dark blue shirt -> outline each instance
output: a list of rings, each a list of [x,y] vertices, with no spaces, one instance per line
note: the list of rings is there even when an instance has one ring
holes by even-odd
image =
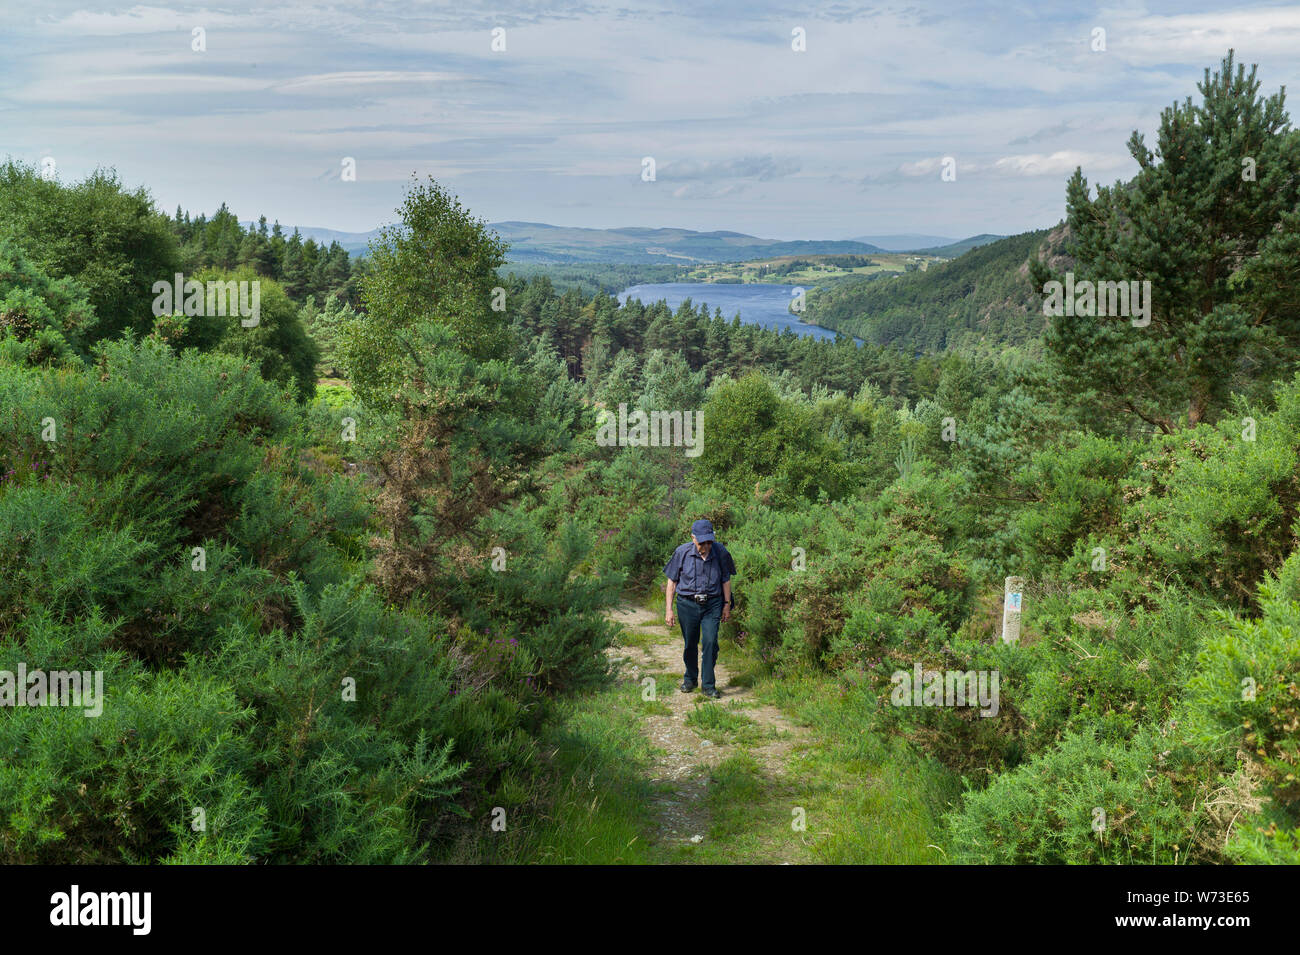
[[[714,541],[707,561],[698,552],[694,542],[688,542],[678,547],[674,552],[664,571],[667,578],[674,581],[682,595],[723,593],[722,583],[731,579],[735,567],[730,556],[722,545]]]

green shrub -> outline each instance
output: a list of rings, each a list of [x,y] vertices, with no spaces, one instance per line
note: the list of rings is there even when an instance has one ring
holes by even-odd
[[[1126,542],[1118,557],[1119,570],[1129,576],[1126,584],[1134,594],[1149,590],[1154,582],[1175,577],[1184,586],[1245,607],[1256,596],[1256,584],[1269,572],[1276,572],[1292,545],[1300,499],[1300,380],[1299,376],[1276,391],[1277,410],[1268,414],[1239,407],[1240,417],[1222,420],[1217,427],[1203,426],[1160,439],[1139,463],[1145,479],[1125,492],[1131,503],[1125,512],[1121,534]],[[1245,417],[1254,420],[1253,441],[1242,436],[1250,433]]]
[[[1088,733],[1071,733],[1060,744],[1019,767],[994,779],[986,790],[967,792],[960,808],[948,817],[953,862],[984,864],[1173,864],[1185,860],[1202,812],[1180,802],[1159,734],[1145,728],[1129,743],[1102,743]]]
[[[235,356],[182,352],[153,340],[101,344],[93,365],[78,371],[0,363],[0,627],[0,668],[93,669],[105,675],[104,716],[89,719],[76,710],[23,708],[0,720],[0,744],[22,758],[7,762],[0,783],[0,812],[10,823],[0,844],[0,858],[9,862],[405,862],[426,860],[457,839],[493,794],[520,792],[519,775],[538,769],[537,736],[546,713],[545,692],[599,681],[611,630],[598,611],[618,581],[575,577],[588,542],[574,528],[553,540],[521,516],[503,536],[516,550],[517,574],[476,573],[441,602],[458,610],[460,624],[422,605],[390,607],[360,575],[371,513],[359,482],[316,466],[307,446],[315,437],[292,401]],[[194,808],[203,809],[207,828],[194,828]]]
[[[838,499],[852,484],[838,444],[828,440],[816,429],[811,409],[804,404],[782,399],[762,376],[754,373],[737,382],[723,383],[711,389],[703,410],[703,450],[693,467],[697,486],[715,484],[735,494],[766,491],[786,506],[799,501],[816,501],[821,494]]]
[[[143,336],[153,325],[151,287],[156,280],[171,281],[180,264],[179,249],[167,217],[157,211],[146,189],[126,190],[113,171],[97,170],[78,184],[67,185],[43,178],[35,167],[9,161],[0,165],[0,229],[14,239],[33,263],[52,279],[73,279],[85,290],[95,319],[85,326],[83,340],[86,348],[103,339],[115,339],[126,329]]]
[[[1188,683],[1187,714],[1188,732],[1196,746],[1233,778],[1229,800],[1235,795],[1242,813],[1223,828],[1230,841],[1226,850],[1243,863],[1300,863],[1300,603],[1300,551],[1289,558],[1278,573],[1259,587],[1263,614],[1258,620],[1232,618],[1229,630],[1207,637],[1197,658],[1197,671]]]
[[[1036,501],[1035,506],[1022,509],[1017,516],[1015,531],[1026,566],[1042,568],[1044,564],[1059,563],[1071,556],[1077,541],[1091,533],[1101,533],[1111,528],[1119,518],[1122,506],[1120,481],[1130,472],[1136,448],[1122,441],[1089,435],[1076,435],[1034,454],[1029,466],[1016,477],[1024,492]]]
[[[38,364],[84,358],[85,335],[94,318],[94,311],[84,288],[72,278],[53,279],[28,259],[12,240],[0,237],[0,338],[6,339],[8,348],[20,350],[23,363]]]

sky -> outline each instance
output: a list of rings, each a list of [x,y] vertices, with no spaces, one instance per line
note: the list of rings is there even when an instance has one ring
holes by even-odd
[[[97,167],[114,167],[125,184],[146,186],[162,209],[212,213],[223,201],[244,221],[263,215],[286,224],[363,232],[391,221],[412,176],[436,178],[486,221],[519,220],[598,228],[638,226],[737,231],[777,239],[832,239],[895,233],[1010,234],[1052,225],[1064,216],[1065,180],[1077,165],[1094,184],[1126,179],[1137,170],[1125,144],[1136,129],[1153,145],[1161,109],[1196,93],[1196,82],[1232,48],[1246,64],[1258,63],[1263,94],[1300,81],[1300,6],[1293,4],[948,2],[767,4],[746,0],[618,4],[519,2],[479,8],[467,3],[365,2],[310,4],[288,2],[166,5],[0,0],[0,156],[52,166],[61,181],[77,181]]]

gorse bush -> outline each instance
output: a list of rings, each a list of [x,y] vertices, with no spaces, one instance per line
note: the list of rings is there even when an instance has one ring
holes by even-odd
[[[843,670],[885,666],[885,661],[955,628],[962,619],[969,596],[969,572],[962,561],[946,551],[936,535],[938,528],[922,500],[906,496],[874,502],[856,501],[808,507],[796,513],[765,507],[753,508],[728,538],[728,547],[748,571],[743,583],[749,596],[743,628],[761,656],[777,665],[815,662]]]
[[[470,625],[428,610],[391,608],[354,570],[371,515],[359,483],[318,468],[294,405],[251,366],[227,355],[176,353],[158,341],[104,344],[82,372],[0,364],[0,402],[6,418],[0,444],[0,615],[4,669],[100,669],[104,677],[106,717],[86,718],[76,709],[21,708],[0,713],[0,745],[22,758],[6,764],[4,854],[7,861],[315,861],[319,862],[416,861],[460,830],[506,773],[542,770],[533,739],[545,712],[544,692],[600,680],[610,631],[599,616],[608,585],[569,576],[585,545],[571,534],[550,550],[539,535],[508,541],[518,562],[507,575],[477,575],[441,604]],[[41,440],[46,419],[54,420],[53,441]]]
[[[396,615],[345,573],[346,557],[328,540],[329,532],[359,533],[364,518],[359,495],[334,492],[341,478],[322,478],[298,466],[294,411],[253,370],[229,357],[176,355],[157,343],[103,345],[92,369],[79,373],[0,367],[0,402],[7,411],[0,458],[9,465],[0,495],[0,619],[4,619],[6,669],[102,669],[107,699],[102,719],[63,709],[7,709],[0,726],[21,761],[7,765],[5,817],[19,821],[5,851],[11,861],[401,860],[418,852],[420,827],[436,816],[456,777],[445,720],[452,677],[441,621]],[[41,442],[41,420],[56,422],[55,441]],[[343,700],[343,678],[357,681],[356,702]],[[192,809],[203,810],[208,828],[192,829]]]
[[[1300,379],[1295,379],[1275,391],[1276,409],[1268,414],[1242,406],[1240,418],[1221,420],[1217,427],[1201,426],[1161,440],[1140,465],[1147,479],[1128,493],[1133,503],[1125,512],[1123,530],[1133,565],[1158,569],[1181,580],[1185,586],[1225,597],[1240,605],[1249,602],[1265,573],[1276,571],[1295,543],[1295,521],[1300,499]]]
[[[84,288],[72,278],[52,279],[28,258],[12,240],[0,236],[0,334],[8,348],[14,349],[13,358],[35,364],[68,360],[84,356],[85,336],[94,319],[94,311]]]
[[[762,376],[755,374],[738,381],[719,384],[710,394],[704,409],[704,449],[695,468],[695,479],[702,484],[715,483],[739,494],[747,490],[775,494],[777,503],[788,506],[799,500],[816,500],[820,494],[839,498],[848,486],[848,475],[838,447],[814,430],[810,410],[804,405],[783,400]]]
[[[1039,504],[1019,512],[1015,527],[1016,538],[1026,563],[1038,566],[1063,563],[1073,555],[1077,543],[1091,534],[1104,534],[1115,526],[1123,503],[1121,481],[1132,468],[1135,449],[1121,441],[1081,433],[1038,453],[1017,476],[1020,492]]]
[[[1229,632],[1206,638],[1198,656],[1196,674],[1190,679],[1186,707],[1187,733],[1198,750],[1216,764],[1233,773],[1232,784],[1219,798],[1220,805],[1246,811],[1234,827],[1221,826],[1229,856],[1244,862],[1300,864],[1300,554],[1292,553],[1276,577],[1271,577],[1259,586],[1262,616],[1256,620],[1234,618]]]
[[[1295,705],[1300,643],[1295,637],[1295,565],[1281,560],[1295,545],[1295,473],[1300,460],[1294,410],[1300,383],[1279,385],[1272,413],[1242,406],[1241,420],[1200,426],[1127,451],[1093,440],[1096,466],[1081,478],[1062,465],[1060,481],[1040,470],[1044,498],[1067,497],[1044,518],[1022,517],[1019,528],[1071,528],[1044,556],[1061,553],[1072,539],[1074,552],[1056,567],[1063,589],[1042,591],[1028,614],[1011,669],[1003,669],[1003,737],[1008,772],[969,797],[950,818],[952,843],[965,861],[1076,862],[1295,861],[1295,763],[1300,734]],[[1089,791],[1110,821],[1107,829],[1091,832],[1086,811]],[[989,656],[977,639],[956,661],[964,670]],[[1074,456],[1075,438],[1066,438],[1062,463]],[[927,740],[929,750],[944,759],[942,741]],[[1091,545],[1104,546],[1104,561],[1097,564]],[[1056,449],[1048,448],[1033,460],[1050,460]],[[1234,616],[1256,608],[1260,619]],[[1252,577],[1259,583],[1258,594],[1247,591]]]
[[[1101,648],[1101,656],[1080,660],[1057,677],[1039,664],[1037,683],[1020,713],[1040,737],[1044,716],[1062,729],[1057,742],[1027,742],[1035,757],[971,794],[949,819],[958,861],[1063,863],[1296,862],[1300,798],[1296,781],[1300,755],[1300,614],[1295,585],[1298,564],[1292,556],[1280,577],[1261,585],[1262,619],[1230,619],[1228,630],[1208,633],[1204,615],[1178,614],[1172,599],[1131,637],[1128,647]],[[1052,699],[1051,687],[1068,688],[1073,699],[1058,700],[1056,717],[1042,707]],[[1175,662],[1166,672],[1155,660]],[[1127,662],[1141,653],[1136,670]]]
[[[1088,733],[1072,734],[1038,758],[995,779],[986,789],[966,794],[962,812],[952,817],[953,861],[961,863],[1005,864],[1012,863],[1057,864],[1071,863],[1172,864],[1187,860],[1198,817],[1189,805],[1181,805],[1162,750],[1165,741],[1156,733],[1144,729],[1134,740],[1123,743],[1102,743]]]

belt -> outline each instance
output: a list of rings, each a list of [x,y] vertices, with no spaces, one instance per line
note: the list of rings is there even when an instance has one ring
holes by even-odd
[[[723,596],[720,594],[691,594],[679,593],[678,596],[693,600],[698,603],[702,604],[716,597]]]

